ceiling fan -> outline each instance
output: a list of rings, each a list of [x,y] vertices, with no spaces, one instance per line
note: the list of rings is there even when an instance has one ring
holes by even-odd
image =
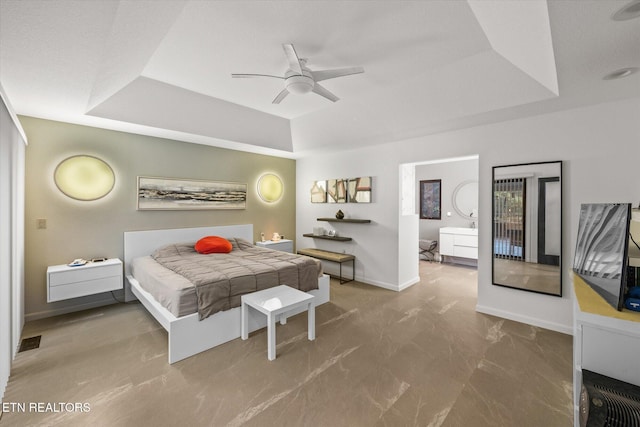
[[[292,44],[282,44],[283,48],[289,64],[289,68],[282,77],[278,76],[261,74],[231,74],[232,78],[247,78],[260,77],[275,78],[284,80],[284,88],[271,103],[275,104],[279,104],[289,93],[302,94],[313,92],[326,98],[335,103],[339,98],[318,83],[321,81],[354,74],[364,73],[363,67],[353,67],[328,70],[312,71],[306,65],[307,59],[303,58],[299,58]]]

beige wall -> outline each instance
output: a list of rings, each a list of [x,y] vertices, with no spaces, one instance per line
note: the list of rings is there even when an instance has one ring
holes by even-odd
[[[19,117],[30,142],[26,150],[25,267],[25,312],[27,320],[69,312],[115,301],[109,293],[46,304],[46,266],[66,263],[76,258],[111,257],[123,258],[123,231],[252,223],[256,241],[263,230],[268,237],[275,231],[293,238],[295,234],[295,160],[254,154],[139,135],[26,117]],[[239,182],[248,184],[247,208],[242,210],[170,211],[136,211],[137,176],[153,176]],[[81,202],[70,199],[57,190],[53,181],[53,170],[61,160],[76,154],[94,155],[109,163],[116,175],[115,189],[106,198],[93,202]],[[259,199],[255,190],[258,178],[265,172],[274,172],[283,179],[285,190],[283,198],[277,204],[267,205]],[[47,219],[47,229],[36,229],[37,219]]]

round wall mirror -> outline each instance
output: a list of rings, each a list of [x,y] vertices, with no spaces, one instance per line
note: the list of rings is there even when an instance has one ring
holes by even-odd
[[[63,160],[56,168],[54,174],[54,180],[56,185],[61,192],[67,196],[74,199],[84,201],[90,201],[99,199],[107,195],[113,188],[115,184],[115,175],[112,169],[106,162],[96,157],[85,155],[76,155]]]
[[[472,180],[464,181],[457,186],[454,191],[452,197],[453,206],[456,212],[465,219],[477,219],[478,203],[478,181]]]

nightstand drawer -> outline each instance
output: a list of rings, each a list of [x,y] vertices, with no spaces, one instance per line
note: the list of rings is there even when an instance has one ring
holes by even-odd
[[[73,267],[66,265],[49,266],[47,270],[47,302],[51,302],[122,289],[123,285],[123,274],[122,261],[116,258],[101,262],[89,263],[83,266]]]
[[[294,241],[290,240],[283,239],[279,241],[270,241],[272,240],[261,242],[256,242],[256,246],[274,250],[282,251],[284,252],[293,253],[293,242]]]
[[[120,263],[116,265],[108,265],[97,267],[93,267],[89,268],[85,266],[75,267],[71,270],[66,271],[50,272],[49,275],[49,282],[52,287],[63,285],[67,285],[73,283],[100,279],[103,278],[117,276],[121,274],[122,267]]]
[[[73,298],[121,289],[123,285],[121,276],[114,276],[112,277],[102,278],[94,280],[80,282],[57,286],[49,288],[49,301],[55,301]]]

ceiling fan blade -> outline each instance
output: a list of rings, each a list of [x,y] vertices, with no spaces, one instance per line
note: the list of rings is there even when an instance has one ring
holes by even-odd
[[[326,98],[333,102],[335,102],[339,100],[339,98],[325,88],[320,85],[316,83],[313,88],[313,92]]]
[[[272,75],[258,74],[231,74],[232,79],[233,78],[245,78],[264,77],[275,78],[280,79],[284,79],[284,77],[276,76]]]
[[[293,45],[291,44],[283,44],[283,49],[288,60],[290,69],[299,74],[302,75],[302,67],[300,63],[300,60],[297,54]]]
[[[290,92],[286,89],[288,88],[284,88],[276,97],[272,102],[272,104],[279,104],[289,93]]]
[[[329,70],[312,71],[311,73],[313,77],[316,82],[330,79],[338,77],[346,76],[355,74],[364,73],[364,67],[348,67],[350,68],[345,68]]]

